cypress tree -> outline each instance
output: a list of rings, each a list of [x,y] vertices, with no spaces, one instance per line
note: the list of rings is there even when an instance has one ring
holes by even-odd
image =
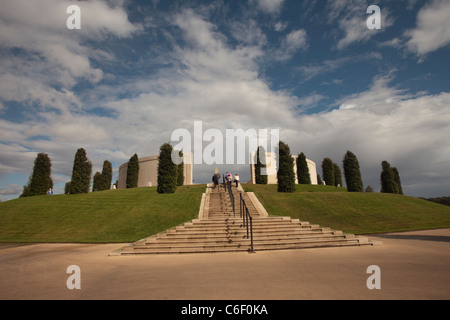
[[[290,149],[288,145],[281,141],[279,143],[279,166],[277,174],[278,186],[278,192],[282,192],[291,193],[295,191],[295,179],[294,164],[294,160],[290,153]]]
[[[308,166],[307,162],[306,157],[303,152],[298,155],[298,156],[296,160],[297,172],[297,179],[299,184],[311,184],[311,180]]]
[[[403,191],[401,182],[398,170],[396,167],[392,168],[392,169],[394,173],[394,180],[397,186],[398,194],[403,195]]]
[[[111,189],[112,175],[112,165],[110,161],[105,160],[103,164],[103,166],[101,176],[101,184],[99,190],[109,190]]]
[[[90,184],[92,169],[92,164],[88,159],[86,154],[86,150],[82,148],[77,150],[75,155],[70,188],[70,194],[77,194],[88,193]]]
[[[24,189],[21,197],[34,196],[42,195],[46,195],[48,190],[53,187],[53,182],[51,176],[51,161],[48,155],[44,153],[39,153],[35,159],[34,164],[32,175],[31,175],[29,180],[28,185],[24,186]]]
[[[342,176],[341,171],[339,167],[336,163],[333,162],[334,180],[334,185],[337,186],[343,186],[342,180]]]
[[[184,184],[185,179],[184,174],[184,162],[183,162],[178,165],[177,166],[177,186],[183,186]],[[180,151],[179,154],[180,157],[183,158],[183,152]]]
[[[164,143],[160,148],[159,163],[158,162],[157,193],[173,193],[176,191],[177,183],[177,166],[173,162],[171,156],[173,148],[169,143]]]
[[[322,163],[322,173],[323,173],[322,177],[326,184],[326,185],[330,186],[334,186],[335,185],[334,176],[334,169],[332,160],[329,158],[324,158],[323,162]]]
[[[138,155],[134,154],[130,159],[128,163],[127,171],[126,188],[136,188],[138,187],[139,167],[139,162]]]
[[[67,194],[71,194],[71,181],[70,181],[65,184],[64,193]]]
[[[395,175],[394,171],[390,166],[389,162],[383,160],[382,165],[382,171],[380,176],[381,184],[381,192],[384,193],[389,193],[398,194],[398,187],[396,182],[395,181]]]
[[[318,173],[317,178],[318,185],[322,185],[323,183],[323,182],[320,175]]]
[[[255,183],[258,184],[267,184],[268,182],[268,176],[266,175],[261,175],[261,169],[266,168],[266,164],[262,164],[261,162],[261,158],[267,159],[266,158],[266,153],[265,149],[261,146],[257,148],[257,155],[256,153],[257,159],[256,164],[254,168],[255,172]]]
[[[101,191],[102,181],[102,174],[100,172],[96,172],[94,175],[93,180],[92,192]]]
[[[343,160],[344,174],[346,182],[348,192],[364,192],[363,184],[361,176],[359,163],[357,158],[352,152],[348,151],[345,155]]]

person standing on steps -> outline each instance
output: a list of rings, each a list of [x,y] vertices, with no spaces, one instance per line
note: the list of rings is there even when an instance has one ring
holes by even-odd
[[[236,188],[238,188],[239,180],[239,176],[236,172],[234,179],[235,185],[236,183]]]
[[[219,183],[219,180],[217,175],[215,173],[212,178],[212,180],[214,184],[214,189],[216,188]]]
[[[230,190],[231,190],[232,182],[232,174],[228,172],[227,173],[225,177],[227,185],[229,189]]]

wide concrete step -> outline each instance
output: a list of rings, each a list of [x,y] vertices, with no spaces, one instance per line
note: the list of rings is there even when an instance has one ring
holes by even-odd
[[[122,251],[122,254],[160,254],[183,253],[201,253],[224,252],[250,251],[250,240],[237,243],[226,243],[186,245],[182,244],[172,245],[162,245],[164,244],[141,246]],[[278,250],[301,249],[309,248],[332,247],[357,246],[371,244],[367,242],[361,242],[356,239],[333,238],[335,239],[317,239],[291,242],[287,241],[280,241],[260,242],[254,241],[253,247],[255,251]]]

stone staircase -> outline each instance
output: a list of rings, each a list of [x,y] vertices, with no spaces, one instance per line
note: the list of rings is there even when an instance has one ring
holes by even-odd
[[[330,247],[373,245],[366,237],[360,237],[301,221],[287,217],[269,217],[259,202],[253,194],[243,192],[241,188],[232,188],[235,200],[235,213],[233,213],[230,197],[221,186],[215,189],[208,187],[201,206],[199,218],[147,238],[115,251],[110,255],[145,254],[196,253],[231,252],[250,251],[251,245],[251,240],[247,238],[247,228],[243,227],[243,220],[240,216],[240,193],[243,197],[253,219],[253,245],[254,251]]]

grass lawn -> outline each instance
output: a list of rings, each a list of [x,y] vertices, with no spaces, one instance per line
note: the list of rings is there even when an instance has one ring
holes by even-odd
[[[288,216],[312,223],[350,233],[363,234],[441,228],[450,228],[450,207],[411,197],[390,194],[372,193],[348,193],[345,188],[339,188],[326,186],[298,185],[295,194],[277,193],[277,185],[244,185],[246,191],[253,191],[264,206],[270,215]]]
[[[202,193],[206,191],[204,185],[178,187],[175,194],[160,195],[156,191],[156,187],[121,190],[114,190],[78,195],[64,195],[42,196],[11,200],[0,204],[0,242],[12,242],[35,243],[39,242],[54,243],[108,243],[133,242],[196,218],[198,214]]]

